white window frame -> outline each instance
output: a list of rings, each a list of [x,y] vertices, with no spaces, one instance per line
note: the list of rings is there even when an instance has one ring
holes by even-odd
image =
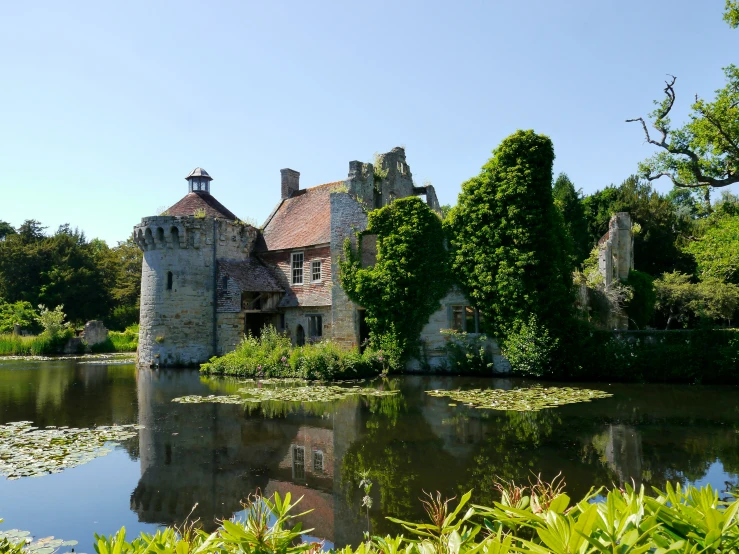
[[[290,281],[292,285],[303,285],[305,280],[304,269],[305,262],[304,251],[291,253],[290,262]],[[300,281],[296,281],[296,272],[299,268],[300,272]],[[296,267],[296,260],[299,256],[300,262],[300,267]]]
[[[311,260],[311,283],[316,283],[322,281],[322,260]],[[316,279],[316,265],[317,267],[317,273],[318,277]]]

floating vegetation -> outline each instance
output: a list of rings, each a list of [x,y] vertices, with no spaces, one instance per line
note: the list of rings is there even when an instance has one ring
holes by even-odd
[[[375,397],[396,395],[398,390],[381,390],[359,386],[347,387],[315,385],[315,386],[270,388],[247,387],[239,389],[240,395],[233,395],[223,396],[213,395],[205,396],[191,395],[173,399],[173,402],[189,404],[206,403],[239,404],[254,403],[270,401],[281,401],[305,403],[310,402],[329,402],[344,399],[351,396],[358,395]]]
[[[55,539],[53,536],[40,539],[34,541],[31,537],[29,532],[15,529],[4,531],[0,531],[0,552],[5,552],[4,548],[11,552],[14,550],[11,545],[23,545],[23,552],[29,554],[53,554],[62,547],[74,546],[77,545],[77,541],[65,541],[61,539]],[[4,521],[0,518],[0,522]]]
[[[106,354],[63,355],[53,356],[37,356],[33,355],[17,356],[0,356],[0,361],[60,361],[79,360],[79,363],[87,363],[94,364],[105,363],[109,365],[113,362],[122,363],[130,363],[135,362],[135,353],[110,353]]]
[[[135,437],[142,426],[132,425],[101,426],[89,429],[84,429],[52,426],[42,429],[32,426],[32,422],[21,421],[0,425],[0,475],[4,475],[10,480],[23,477],[40,476],[55,473],[87,463],[93,459],[107,454],[111,450],[104,447],[108,442],[115,446],[116,442]]]
[[[611,397],[613,395],[603,391],[565,387],[533,387],[509,390],[499,389],[443,390],[426,391],[430,396],[439,397],[447,397],[452,400],[476,408],[497,410],[526,412],[558,407],[563,405],[590,401],[594,399]]]

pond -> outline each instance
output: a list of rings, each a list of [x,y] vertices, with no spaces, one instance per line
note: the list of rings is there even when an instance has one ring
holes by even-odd
[[[495,477],[525,482],[534,472],[549,480],[562,471],[570,495],[581,496],[593,485],[631,483],[660,486],[667,480],[712,485],[723,491],[739,482],[739,389],[733,387],[583,384],[571,385],[609,392],[611,397],[530,412],[481,410],[425,391],[447,389],[531,387],[534,381],[433,376],[409,376],[374,382],[372,386],[400,391],[390,396],[350,396],[337,401],[302,404],[272,400],[258,404],[174,403],[172,399],[190,395],[234,395],[245,385],[234,379],[202,377],[194,370],[138,370],[131,364],[86,363],[81,361],[0,361],[0,424],[28,420],[36,426],[90,427],[139,423],[145,427],[106,454],[55,474],[9,480],[0,475],[0,529],[24,528],[37,537],[53,536],[80,541],[77,551],[92,552],[93,532],[109,534],[125,525],[129,536],[167,524],[180,523],[192,511],[208,530],[241,509],[240,501],[255,490],[303,497],[300,508],[314,510],[303,518],[310,535],[339,546],[358,543],[367,527],[358,473],[368,470],[373,481],[370,521],[373,533],[399,532],[384,516],[421,520],[420,495],[437,490],[450,497],[474,488],[473,502],[492,503]]]

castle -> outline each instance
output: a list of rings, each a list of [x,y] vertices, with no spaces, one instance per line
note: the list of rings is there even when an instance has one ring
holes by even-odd
[[[438,212],[440,208],[433,186],[416,187],[402,147],[377,156],[374,164],[351,161],[346,179],[301,190],[298,171],[281,169],[280,201],[261,229],[245,223],[211,195],[211,176],[199,167],[187,175],[188,193],[160,216],[144,217],[134,229],[134,239],[143,252],[138,360],[141,365],[171,366],[200,363],[234,349],[246,333],[258,334],[268,324],[287,334],[297,346],[309,341],[328,339],[349,347],[357,346],[367,338],[363,309],[350,301],[338,282],[338,263],[346,237],[356,241],[356,233],[367,229],[367,211],[386,205],[394,199],[415,195],[424,196],[429,207]],[[420,337],[427,346],[426,358],[443,364],[444,338],[439,331],[445,327],[476,333],[476,311],[458,291],[450,291]],[[370,236],[362,242],[363,263],[372,264],[375,256]]]

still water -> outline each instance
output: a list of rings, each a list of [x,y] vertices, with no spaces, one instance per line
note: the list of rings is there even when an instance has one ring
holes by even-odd
[[[9,481],[0,475],[0,518],[6,519],[1,528],[24,528],[37,537],[54,536],[79,542],[78,551],[92,552],[93,533],[110,534],[125,525],[129,537],[168,524],[179,523],[192,511],[208,530],[241,509],[239,501],[257,489],[302,497],[301,510],[313,510],[303,518],[304,528],[329,546],[359,543],[368,524],[362,508],[358,473],[368,469],[373,481],[370,521],[373,533],[399,532],[384,516],[421,520],[422,512],[418,499],[424,491],[440,491],[450,497],[474,488],[473,502],[493,502],[495,476],[524,483],[533,472],[549,479],[562,471],[570,495],[583,495],[593,485],[631,483],[661,486],[666,480],[706,484],[725,490],[739,483],[739,387],[581,384],[614,394],[609,398],[530,413],[502,412],[451,405],[448,399],[427,396],[426,390],[483,387],[509,388],[534,385],[533,381],[426,376],[396,378],[377,386],[399,388],[401,394],[303,406],[273,401],[251,409],[237,405],[172,403],[172,398],[192,394],[232,394],[241,386],[234,380],[202,377],[194,370],[137,370],[132,364],[111,365],[61,361],[46,362],[0,361],[0,424],[25,420],[41,427],[49,425],[77,427],[133,423],[145,426],[138,437],[126,441],[105,456],[58,474]]]

